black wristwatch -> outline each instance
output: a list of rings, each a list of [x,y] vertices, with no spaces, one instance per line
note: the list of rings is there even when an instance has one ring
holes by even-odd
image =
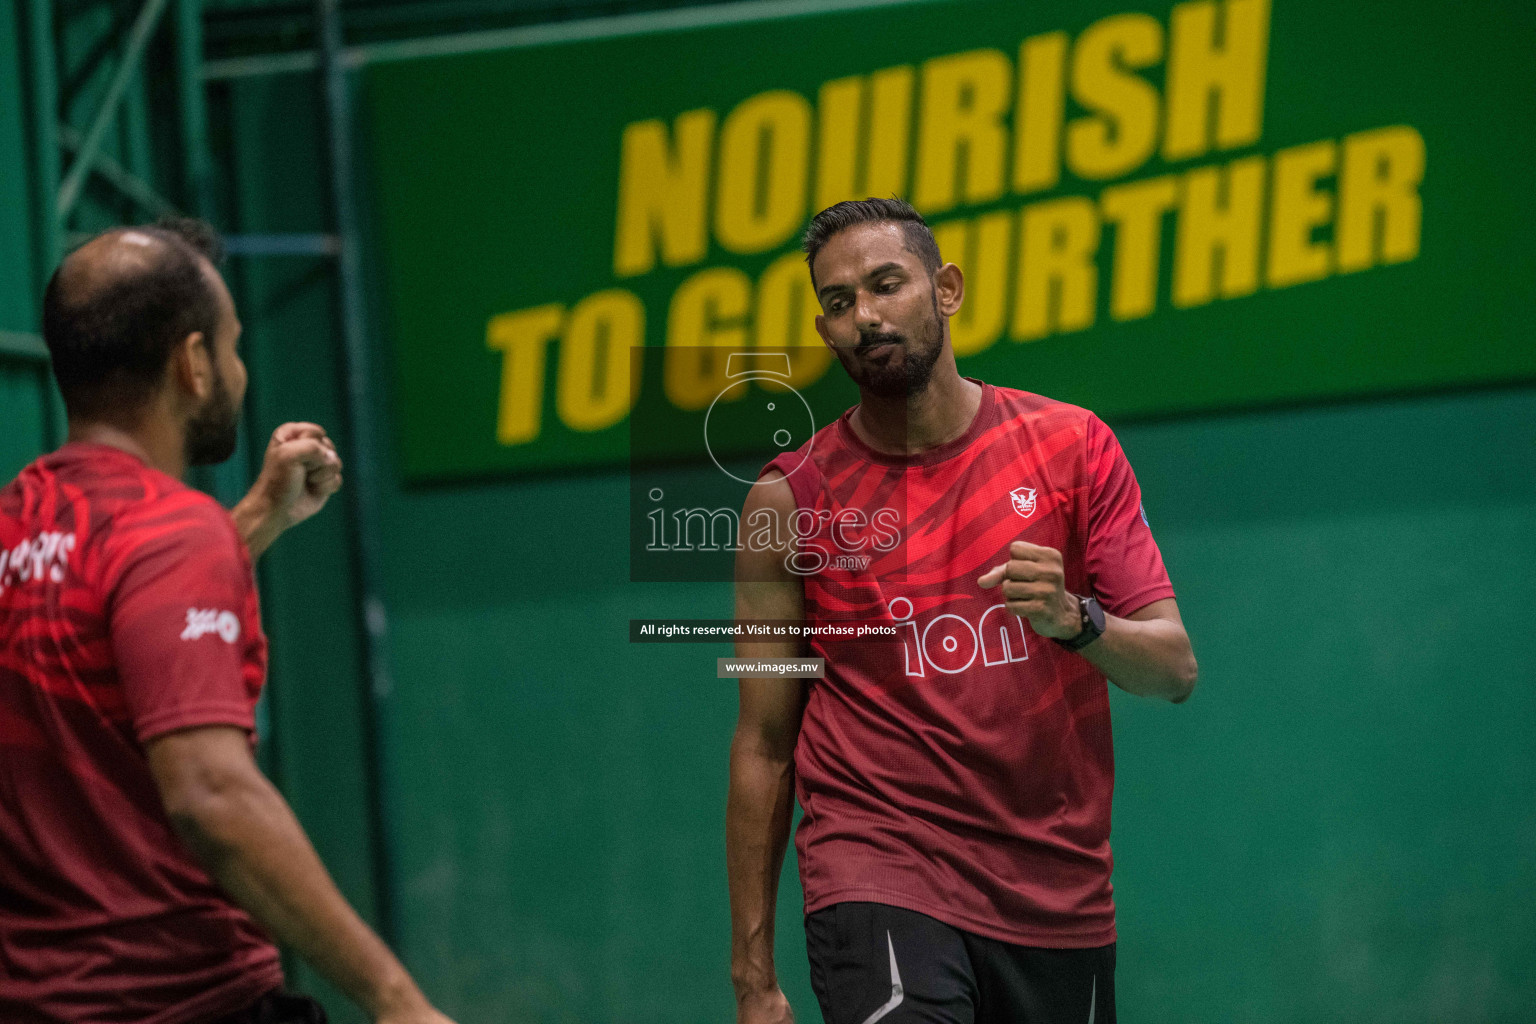
[[[1054,642],[1068,650],[1077,651],[1092,643],[1102,635],[1106,627],[1105,613],[1094,596],[1080,597],[1081,633],[1070,639],[1061,639],[1053,638]]]

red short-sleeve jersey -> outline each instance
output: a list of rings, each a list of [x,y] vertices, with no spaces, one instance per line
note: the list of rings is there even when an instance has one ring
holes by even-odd
[[[876,901],[915,910],[977,934],[1036,947],[1090,947],[1115,941],[1110,834],[1113,758],[1106,680],[1086,658],[1041,638],[976,581],[1020,539],[1061,551],[1069,592],[1096,595],[1109,613],[1123,616],[1174,593],[1141,509],[1140,489],[1112,432],[1087,410],[1019,391],[984,385],[978,413],[962,437],[908,459],[872,451],[850,428],[847,415],[815,434],[807,445],[768,464],[786,473],[796,501],[806,621],[813,627],[874,623],[894,628],[896,640],[815,639],[812,653],[826,658],[826,678],[812,682],[796,750],[797,794],[804,813],[796,838],[807,913],[840,901]]]
[[[229,515],[211,499],[110,446],[73,443],[34,462],[0,493],[0,836],[0,1021],[171,1024],[208,1019],[243,1008],[283,982],[277,951],[263,931],[214,884],[172,831],[147,764],[144,743],[171,730],[222,724],[253,731],[253,710],[265,678],[266,650],[250,562]]]

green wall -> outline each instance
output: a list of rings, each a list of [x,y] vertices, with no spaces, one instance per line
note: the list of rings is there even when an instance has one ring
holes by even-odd
[[[11,334],[11,345],[0,336],[0,479],[8,480],[45,445],[46,408],[44,401],[45,376],[38,360],[17,354],[16,334],[36,335],[33,189],[28,146],[28,112],[21,53],[24,46],[17,0],[0,0],[0,335]]]
[[[1121,435],[1138,474],[1202,665],[1201,691],[1183,708],[1118,700],[1117,888],[1121,910],[1123,1003],[1143,1021],[1527,1021],[1536,1003],[1536,909],[1528,897],[1536,880],[1536,764],[1529,738],[1536,723],[1536,649],[1527,620],[1536,590],[1529,569],[1536,551],[1536,391],[1518,390],[1123,428]]]
[[[1122,937],[1120,987],[1127,1015],[1143,1021],[1520,1021],[1535,1003],[1536,914],[1528,897],[1536,878],[1533,651],[1526,620],[1536,589],[1525,567],[1536,557],[1536,393],[1520,390],[1121,428],[1203,665],[1201,692],[1182,708],[1115,696],[1120,785],[1115,832]],[[470,1020],[698,1021],[730,1019],[721,829],[733,687],[711,678],[712,648],[625,645],[630,615],[722,615],[729,604],[725,587],[640,587],[623,584],[624,480],[608,475],[392,496],[388,523],[398,691],[399,911],[406,951],[443,999]],[[780,964],[802,1020],[815,1020],[797,924],[798,888],[789,883],[781,908]]]

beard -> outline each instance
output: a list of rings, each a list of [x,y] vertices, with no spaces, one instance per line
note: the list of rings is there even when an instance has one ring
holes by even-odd
[[[931,318],[917,326],[912,337],[897,331],[860,332],[859,342],[850,354],[837,353],[849,375],[862,391],[881,398],[911,398],[925,391],[942,350],[943,332],[935,297]],[[864,353],[873,347],[890,342],[894,348],[882,365],[865,362]],[[900,359],[896,359],[896,350],[900,350]]]
[[[213,379],[213,389],[207,401],[187,422],[184,451],[187,464],[193,466],[213,465],[224,462],[234,454],[238,437],[239,408],[233,401],[221,374],[215,368]]]

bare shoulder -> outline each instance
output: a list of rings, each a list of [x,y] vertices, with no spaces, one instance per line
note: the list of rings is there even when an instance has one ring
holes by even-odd
[[[796,499],[788,479],[781,470],[774,468],[767,471],[750,489],[743,505],[743,519],[755,511],[770,510],[784,517],[792,515],[796,509]]]
[[[777,581],[791,578],[786,561],[794,550],[792,523],[797,508],[795,496],[788,480],[780,470],[772,469],[752,486],[743,504],[740,528],[742,544],[736,561],[738,581]]]

